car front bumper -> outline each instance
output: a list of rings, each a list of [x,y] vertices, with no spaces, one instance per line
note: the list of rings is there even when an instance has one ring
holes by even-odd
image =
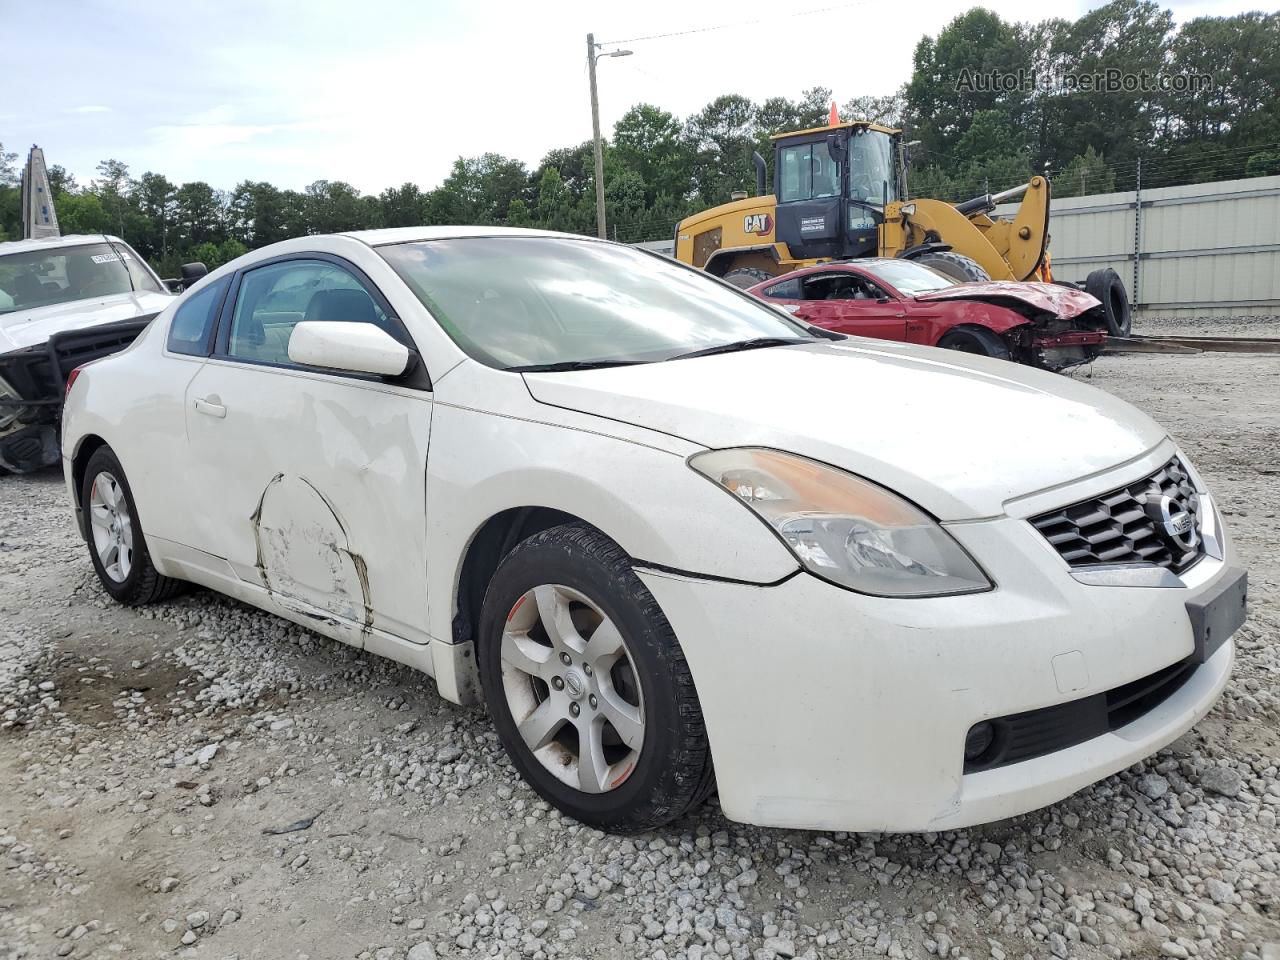
[[[1167,698],[1122,727],[1045,755],[977,772],[964,773],[965,736],[975,723],[1083,699],[1137,681],[1194,655],[1194,639],[1186,603],[1211,594],[1233,574],[1229,546],[1225,561],[1206,556],[1182,575],[1182,587],[1089,586],[1070,578],[1066,566],[1023,520],[1004,518],[948,528],[986,567],[998,587],[988,593],[923,600],[898,600],[856,595],[802,572],[775,587],[713,582],[642,569],[638,572],[667,615],[690,663],[706,720],[723,811],[734,820],[775,827],[869,831],[937,831],[1005,818],[1050,804],[1159,750],[1208,713],[1226,685],[1235,655],[1228,639]]]

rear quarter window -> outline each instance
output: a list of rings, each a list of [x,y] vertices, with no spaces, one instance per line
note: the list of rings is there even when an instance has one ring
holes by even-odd
[[[168,338],[168,348],[171,352],[193,356],[207,356],[210,351],[211,340],[219,308],[229,283],[229,278],[225,277],[194,294],[176,310],[171,323]]]

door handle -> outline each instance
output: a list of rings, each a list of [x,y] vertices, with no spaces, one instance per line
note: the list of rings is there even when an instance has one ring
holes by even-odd
[[[195,410],[200,413],[217,418],[225,418],[227,412],[226,408],[221,402],[220,398],[216,395],[211,395],[205,398],[197,398],[194,402]]]

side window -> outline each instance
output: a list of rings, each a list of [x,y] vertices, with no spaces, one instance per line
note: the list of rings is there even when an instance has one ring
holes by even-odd
[[[812,144],[804,144],[781,149],[781,171],[779,197],[779,202],[810,199],[812,195]]]
[[[777,298],[788,299],[801,299],[802,297],[800,278],[793,278],[766,288],[765,292],[768,296]]]
[[[300,322],[358,322],[375,324],[403,343],[405,337],[397,323],[387,316],[356,277],[342,267],[329,262],[316,260],[296,260],[272,264],[244,274],[236,301],[226,345],[226,355],[235,358],[281,365],[291,364],[288,353],[288,343],[294,327]]]
[[[207,356],[218,309],[230,279],[223,278],[190,297],[176,311],[171,321],[167,344],[171,352],[194,356]]]

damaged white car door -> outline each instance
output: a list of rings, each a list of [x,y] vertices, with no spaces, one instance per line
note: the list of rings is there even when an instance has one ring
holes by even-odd
[[[423,378],[381,376],[302,365],[290,357],[289,342],[297,324],[370,324],[413,352],[413,340],[378,290],[351,265],[325,254],[287,257],[237,274],[223,311],[214,351],[187,388],[185,404],[193,483],[199,488],[191,525],[192,546],[207,553],[214,573],[264,587],[279,606],[348,629],[351,642],[362,643],[374,629],[425,644],[426,616],[423,481],[432,410],[430,387]]]

